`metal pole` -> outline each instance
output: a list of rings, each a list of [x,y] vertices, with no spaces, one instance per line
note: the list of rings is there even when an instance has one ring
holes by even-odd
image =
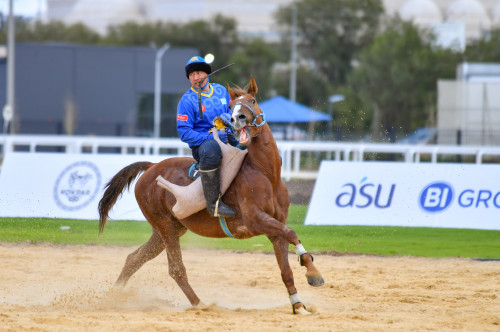
[[[331,118],[328,124],[328,131],[330,136],[329,138],[333,140],[334,138],[333,131],[335,130],[337,133],[338,128],[334,128],[333,123],[334,119],[333,114],[333,104],[342,101],[346,98],[342,95],[340,94],[336,94],[334,95],[329,96],[328,101],[328,112],[331,117]],[[338,140],[338,137],[335,137],[335,140]]]
[[[4,109],[4,121],[7,123],[4,127],[5,132],[8,128],[8,123],[13,119],[15,110],[14,108],[15,104],[15,83],[14,79],[15,59],[14,49],[15,41],[15,30],[13,7],[13,0],[9,0],[9,5],[8,33],[7,60],[7,82],[6,89],[7,87],[6,95],[7,93],[6,109]],[[12,124],[10,128],[10,133],[14,132]]]
[[[289,98],[294,104],[296,100],[296,71],[297,67],[296,63],[297,59],[297,40],[296,36],[297,24],[297,4],[293,2],[292,9],[292,20],[291,43],[291,64],[290,81],[289,94]],[[291,129],[291,140],[294,140],[295,125],[292,121],[290,125]]]
[[[334,135],[333,134],[333,102],[330,100],[329,99],[328,106],[328,113],[331,117],[328,123],[328,138],[329,140],[333,140]]]
[[[163,56],[165,52],[169,49],[170,45],[167,43],[162,46],[156,53],[155,66],[155,77],[154,100],[154,130],[153,135],[156,139],[160,137],[161,110],[161,61]]]
[[[296,33],[297,35],[297,6],[294,2],[292,9],[292,29],[291,42],[292,40],[291,49],[291,63],[290,86],[290,92],[289,90],[290,95],[289,97],[292,102],[296,102],[296,73],[297,65],[296,67],[297,55],[297,38]]]

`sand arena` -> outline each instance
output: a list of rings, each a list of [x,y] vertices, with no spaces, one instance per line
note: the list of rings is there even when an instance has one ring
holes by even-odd
[[[119,291],[111,289],[127,255],[136,248],[128,247],[0,243],[0,331],[274,331],[500,331],[500,261],[483,262],[460,258],[436,259],[403,257],[345,256],[315,255],[315,263],[325,277],[325,285],[319,288],[309,287],[304,276],[305,270],[299,266],[295,254],[289,254],[300,298],[315,313],[311,316],[292,316],[288,297],[274,256],[266,253],[184,249],[183,255],[190,282],[197,294],[207,306],[202,309],[191,308],[186,298],[168,274],[165,253],[148,263],[134,275],[125,289]]]

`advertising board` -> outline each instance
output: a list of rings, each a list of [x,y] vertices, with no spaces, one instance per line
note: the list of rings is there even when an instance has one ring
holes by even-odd
[[[6,153],[0,174],[0,217],[38,217],[84,219],[94,220],[98,219],[98,213],[97,206],[103,194],[106,183],[120,170],[124,167],[135,162],[144,161],[158,162],[165,158],[161,156],[96,154],[36,153]],[[111,219],[120,220],[145,220],[136,202],[134,194],[135,181],[128,191],[126,188],[109,215]]]
[[[352,162],[322,161],[305,221],[305,225],[377,225],[488,229],[500,229],[500,167],[496,165],[425,163],[414,164],[398,162]]]

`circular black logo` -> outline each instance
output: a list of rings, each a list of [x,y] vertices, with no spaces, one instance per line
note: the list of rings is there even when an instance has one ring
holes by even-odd
[[[81,161],[72,164],[65,168],[58,177],[55,184],[53,193],[56,204],[62,209],[68,211],[75,211],[83,208],[89,204],[94,199],[98,193],[101,185],[101,175],[97,166],[91,162],[85,161]]]

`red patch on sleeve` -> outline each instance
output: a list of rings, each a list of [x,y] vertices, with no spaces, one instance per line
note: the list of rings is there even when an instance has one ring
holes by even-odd
[[[188,115],[184,115],[178,114],[177,116],[177,120],[182,121],[187,121],[188,119]]]

